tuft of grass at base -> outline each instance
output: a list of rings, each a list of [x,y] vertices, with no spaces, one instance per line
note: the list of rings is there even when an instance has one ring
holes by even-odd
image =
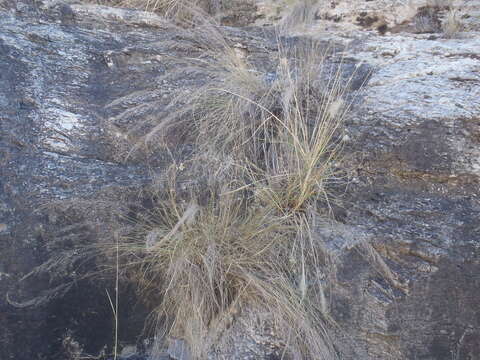
[[[155,213],[149,225],[144,226],[136,236],[124,239],[119,247],[124,270],[134,275],[131,279],[138,285],[140,292],[147,296],[156,293],[161,300],[154,311],[165,335],[186,339],[195,359],[205,359],[207,352],[216,339],[215,335],[222,332],[223,319],[245,306],[267,308],[275,328],[288,333],[284,334],[287,350],[322,359],[331,359],[333,350],[326,328],[326,321],[317,307],[308,300],[307,294],[315,289],[306,283],[315,279],[306,268],[316,250],[304,241],[298,231],[297,223],[286,217],[280,217],[274,209],[257,205],[256,200],[238,192],[225,195],[210,195],[206,204],[202,206],[193,198],[186,204],[173,196],[156,204]]]

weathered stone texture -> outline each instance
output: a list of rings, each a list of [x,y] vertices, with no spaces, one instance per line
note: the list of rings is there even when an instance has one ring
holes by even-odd
[[[77,281],[74,269],[66,267],[58,279],[39,278],[19,279],[47,259],[78,244],[90,244],[102,234],[112,233],[113,214],[132,199],[136,191],[163,172],[164,159],[149,153],[129,154],[137,138],[165,108],[175,91],[201,85],[206,78],[186,72],[172,78],[165,76],[182,67],[171,58],[195,55],[195,40],[162,18],[146,12],[78,4],[74,1],[26,1],[3,2],[0,8],[0,304],[0,359],[61,359],[77,341],[85,352],[96,353],[111,337],[111,316],[103,279],[94,284],[79,280],[64,297],[34,309],[13,307],[12,303],[26,301],[65,281]],[[350,64],[365,63],[360,78],[367,83],[356,95],[351,116],[346,121],[345,167],[348,171],[348,185],[340,191],[334,210],[335,220],[318,226],[317,235],[323,239],[335,259],[336,277],[329,289],[330,309],[340,328],[335,335],[341,359],[389,359],[474,360],[480,353],[480,193],[480,36],[472,31],[455,40],[425,34],[397,33],[384,35],[358,31],[346,36],[312,34],[321,40],[328,38],[349,46],[343,51]],[[232,44],[241,43],[252,60],[267,68],[273,45],[262,29],[224,29]],[[140,321],[132,307],[124,312],[125,321]],[[121,338],[135,343],[134,325]],[[243,351],[219,351],[219,359]],[[134,123],[144,126],[133,131]],[[225,346],[236,346],[225,340]]]

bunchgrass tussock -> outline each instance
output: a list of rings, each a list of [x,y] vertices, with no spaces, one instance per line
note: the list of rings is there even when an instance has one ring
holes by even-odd
[[[463,25],[459,14],[457,10],[452,7],[451,5],[442,23],[442,27],[445,38],[453,38],[458,37],[459,33],[463,30]]]
[[[157,325],[157,335],[161,338],[176,337],[186,339],[194,359],[204,359],[222,332],[226,318],[247,308],[267,310],[285,355],[300,354],[301,358],[336,359],[335,351],[329,332],[335,324],[329,315],[324,282],[331,262],[320,239],[312,234],[313,219],[319,216],[321,199],[328,201],[328,185],[335,177],[335,163],[340,160],[342,123],[349,106],[344,99],[349,81],[340,73],[342,59],[331,62],[328,57],[334,55],[332,49],[325,49],[312,42],[287,48],[279,37],[273,70],[266,70],[256,66],[224,38],[217,28],[206,25],[206,31],[196,38],[197,44],[203,44],[204,52],[193,59],[184,60],[189,70],[207,74],[210,80],[187,98],[175,98],[172,103],[181,102],[180,109],[160,118],[143,139],[144,144],[156,144],[168,150],[168,143],[163,141],[169,132],[181,127],[188,132],[196,150],[182,167],[182,176],[193,180],[186,191],[180,192],[176,171],[170,172],[170,180],[154,198],[155,202],[149,214],[137,223],[136,230],[123,237],[118,246],[122,270],[136,285],[143,298],[150,300]]]
[[[217,334],[225,316],[245,306],[267,308],[272,317],[275,328],[288,333],[283,334],[288,351],[294,351],[310,356],[322,354],[320,358],[331,358],[332,349],[325,326],[325,319],[315,305],[309,303],[307,293],[312,291],[314,279],[309,277],[308,263],[312,261],[312,247],[302,240],[295,222],[281,216],[273,209],[256,204],[254,198],[222,189],[216,194],[208,194],[206,203],[201,206],[195,198],[184,202],[172,195],[158,202],[149,222],[140,227],[136,235],[125,238],[119,246],[124,271],[133,275],[140,292],[151,297],[155,292],[160,300],[154,312],[165,335],[187,339],[191,352],[196,359],[204,359]]]
[[[259,172],[264,181],[259,183],[256,190],[258,195],[280,211],[303,211],[320,197],[326,198],[326,184],[333,176],[335,161],[338,160],[340,147],[339,134],[344,116],[348,108],[343,99],[345,86],[338,70],[331,74],[325,73],[333,69],[326,69],[325,60],[319,56],[319,49],[315,46],[295,50],[293,61],[284,56],[279,60],[279,77],[276,91],[279,102],[279,109],[275,115],[272,111],[267,115],[274,129],[269,138],[264,143],[268,144],[264,151],[263,170]],[[327,79],[319,91],[318,86],[322,75]]]

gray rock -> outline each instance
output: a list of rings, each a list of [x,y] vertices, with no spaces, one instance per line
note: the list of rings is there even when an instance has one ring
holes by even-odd
[[[83,249],[102,239],[109,241],[119,214],[131,206],[143,207],[137,195],[140,190],[154,179],[161,179],[169,154],[141,152],[133,154],[128,153],[137,142],[135,136],[152,126],[152,122],[143,123],[143,119],[154,118],[164,112],[174,90],[203,84],[201,76],[180,73],[177,79],[169,79],[164,75],[183,66],[171,59],[195,56],[197,44],[192,36],[157,15],[140,11],[81,4],[77,1],[26,1],[2,2],[0,9],[0,102],[2,109],[0,120],[0,283],[0,359],[67,358],[79,353],[96,354],[112,339],[112,314],[105,292],[113,284],[100,278],[91,283],[81,275],[104,264],[81,260]],[[147,314],[140,314],[135,297],[125,289],[125,302],[120,321],[132,321],[126,336],[128,341],[136,340]],[[260,39],[239,30],[229,29],[233,42],[249,41],[249,51],[267,54]],[[48,268],[55,263],[55,272],[29,276],[31,271],[40,272]],[[63,299],[52,300],[57,293],[64,294]],[[131,130],[138,124],[145,127]]]
[[[169,154],[130,151],[153,122],[142,122],[163,115],[174,91],[203,85],[206,76],[181,71],[181,76],[168,77],[184,65],[171,59],[197,55],[196,40],[157,15],[146,12],[81,4],[76,1],[33,1],[3,2],[0,8],[0,176],[0,359],[69,358],[67,339],[74,337],[75,351],[96,355],[105,344],[111,342],[112,316],[104,290],[113,284],[98,278],[93,284],[80,278],[81,265],[58,262],[56,275],[22,278],[38,266],[68,251],[73,260],[82,258],[75,245],[89,245],[112,233],[118,212],[139,205],[138,190],[162,175]],[[477,311],[480,294],[480,211],[479,188],[480,166],[480,82],[479,35],[471,32],[458,39],[430,39],[428,35],[399,34],[382,37],[369,33],[352,33],[348,38],[331,33],[329,37],[350,45],[343,51],[352,64],[365,62],[361,79],[369,82],[358,93],[351,117],[347,120],[344,168],[349,182],[339,187],[333,211],[336,220],[317,224],[316,236],[324,242],[334,261],[335,274],[326,294],[331,315],[339,325],[334,338],[341,359],[474,359],[480,351],[480,318]],[[252,313],[244,312],[212,351],[212,359],[275,358],[276,341],[253,324]],[[268,77],[275,78],[269,54],[275,48],[263,31],[225,28],[229,40],[245,44],[251,60],[264,67]],[[136,295],[123,288],[125,302],[120,323],[132,324],[123,336],[128,343],[136,340],[146,315],[135,307]],[[50,301],[48,288],[66,292],[64,297]],[[17,308],[36,299],[38,307]],[[81,264],[94,268],[102,264]],[[58,288],[67,281],[69,288]]]

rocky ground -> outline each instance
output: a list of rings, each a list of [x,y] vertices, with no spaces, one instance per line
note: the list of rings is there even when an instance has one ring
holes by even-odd
[[[480,256],[480,32],[479,1],[454,2],[461,24],[458,33],[446,35],[443,27],[435,28],[435,21],[444,22],[449,12],[441,3],[432,18],[434,28],[425,32],[422,1],[373,0],[369,1],[333,1],[319,8],[303,23],[285,23],[282,29],[285,42],[308,38],[336,43],[345,73],[354,74],[352,111],[347,120],[344,153],[348,183],[338,191],[333,220],[319,224],[316,234],[324,240],[335,261],[336,279],[328,289],[329,309],[337,324],[335,343],[340,359],[389,359],[474,360],[480,352]],[[161,178],[169,155],[150,157],[149,152],[130,154],[137,133],[130,128],[165,113],[174,92],[199,87],[206,79],[181,70],[184,63],[174,60],[197,55],[198,43],[192,35],[155,14],[64,0],[7,0],[0,3],[0,275],[0,359],[79,359],[98,355],[112,340],[112,314],[104,289],[113,289],[109,276],[84,279],[84,271],[101,266],[94,260],[86,261],[76,246],[87,246],[114,233],[118,214],[131,204],[139,206],[139,189]],[[269,70],[276,45],[268,24],[281,21],[283,8],[273,11],[278,2],[261,2],[250,19],[258,26],[223,28],[226,38],[252,61]],[[269,336],[255,326],[248,311],[237,319],[211,357],[217,359],[275,359]],[[146,313],[131,289],[123,285],[121,318],[120,337],[122,346],[129,345],[122,355],[132,359],[149,343],[141,334]],[[44,263],[55,266],[55,274],[27,274]],[[171,340],[170,357],[181,359],[182,341]],[[228,25],[246,25],[238,21],[223,21]]]

